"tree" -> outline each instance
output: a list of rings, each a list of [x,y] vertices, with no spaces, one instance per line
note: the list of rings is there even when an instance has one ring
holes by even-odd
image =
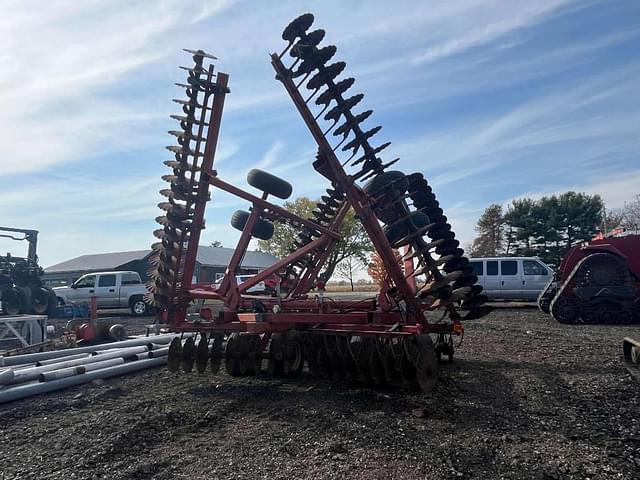
[[[216,240],[212,242],[211,242],[210,246],[213,247],[220,248],[224,247],[223,246],[222,242]]]
[[[382,259],[377,252],[374,252],[371,257],[370,261],[368,265],[368,273],[374,282],[380,286],[386,281],[388,276],[386,268]],[[393,250],[394,254],[399,265],[403,268],[402,259],[401,255],[397,250]]]
[[[344,278],[349,281],[352,293],[354,290],[354,278],[359,269],[363,264],[362,260],[353,255],[346,258],[337,265],[336,271],[340,277]]]
[[[482,215],[477,222],[476,229],[478,236],[474,241],[471,250],[471,255],[479,257],[496,256],[502,253],[503,249],[504,231],[503,233],[504,219],[502,212],[502,206],[498,204],[493,204],[486,208]]]
[[[529,198],[517,199],[513,201],[504,217],[505,224],[507,229],[507,252],[525,256],[536,255],[548,262],[557,264],[568,249],[576,243],[591,240],[596,233],[601,227],[602,221],[603,203],[600,195],[590,195],[570,191],[557,196],[555,195],[534,200]]]
[[[633,230],[637,230],[640,226],[640,194],[637,194],[632,202],[626,203],[622,209],[623,217],[622,226],[628,229]]]
[[[531,239],[533,227],[533,200],[526,198],[522,199],[515,199],[508,208],[507,212],[504,216],[504,221],[508,226],[507,240],[509,247],[514,249],[514,252],[526,255],[531,248]]]
[[[601,231],[605,234],[616,228],[623,227],[625,222],[625,212],[623,208],[609,209],[603,208],[602,222],[602,226]]]
[[[353,257],[361,263],[365,263],[367,256],[374,248],[361,222],[357,220],[354,210],[350,209],[346,215],[340,229],[341,238],[325,262],[323,271],[318,277],[326,282],[331,278],[338,264],[348,258]],[[258,240],[258,249],[283,259],[296,249],[294,243],[300,230],[284,222],[274,222],[274,236],[269,240]],[[306,197],[299,197],[294,201],[285,203],[283,208],[304,218],[314,218],[312,213],[318,203]]]

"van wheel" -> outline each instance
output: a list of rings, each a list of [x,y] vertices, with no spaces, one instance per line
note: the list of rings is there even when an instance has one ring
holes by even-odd
[[[131,300],[131,310],[134,316],[143,316],[147,313],[148,307],[144,301],[142,297],[136,297]]]

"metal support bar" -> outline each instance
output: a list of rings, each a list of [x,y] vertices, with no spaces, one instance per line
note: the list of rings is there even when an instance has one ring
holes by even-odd
[[[395,258],[393,251],[376,218],[369,204],[367,197],[353,184],[353,180],[346,173],[308,107],[277,54],[272,54],[271,59],[278,78],[283,84],[319,147],[319,151],[327,164],[331,175],[329,179],[343,186],[346,194],[374,245],[378,254],[382,259],[390,277],[396,287],[401,293],[407,304],[407,310],[412,313],[415,319],[424,320],[421,307]],[[319,173],[327,174],[326,169]]]

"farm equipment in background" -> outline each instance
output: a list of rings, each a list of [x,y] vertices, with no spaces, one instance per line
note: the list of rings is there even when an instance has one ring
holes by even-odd
[[[585,245],[575,246],[569,250],[562,260],[554,277],[540,295],[538,301],[539,308],[544,312],[550,314],[560,323],[573,324],[621,324],[640,323],[640,234],[627,234],[596,239]]]
[[[437,381],[438,359],[443,355],[454,357],[454,336],[463,335],[462,317],[455,307],[461,300],[469,310],[464,319],[476,318],[487,313],[480,287],[428,182],[421,173],[406,174],[388,168],[399,159],[384,163],[379,155],[390,143],[373,146],[369,141],[382,127],[362,128],[373,111],[351,112],[364,95],[344,96],[355,80],[351,78],[337,79],[345,68],[345,62],[328,63],[337,50],[335,46],[318,47],[326,33],[322,30],[309,31],[314,17],[306,13],[289,24],[281,36],[288,44],[280,54],[271,54],[272,65],[319,148],[312,167],[331,184],[310,218],[302,218],[267,200],[269,196],[285,200],[293,193],[291,184],[262,170],[250,170],[247,183],[261,192],[258,196],[221,180],[213,166],[223,107],[228,90],[228,74],[219,72],[214,76],[213,57],[201,51],[189,51],[194,57],[184,87],[187,98],[175,101],[182,106],[183,114],[173,116],[182,129],[170,131],[179,144],[166,147],[175,157],[164,162],[173,172],[162,177],[170,186],[160,192],[167,199],[158,205],[165,213],[155,220],[163,227],[153,233],[160,241],[152,246],[154,265],[147,300],[159,309],[162,320],[178,332],[197,332],[197,336],[173,340],[169,354],[169,369],[204,372],[209,366],[216,373],[224,360],[226,371],[233,376],[259,373],[265,358],[269,374],[292,377],[300,373],[306,363],[311,372],[325,377],[354,380],[377,386],[396,385],[430,391]],[[376,298],[344,301],[327,297],[318,273],[340,238],[340,225],[352,207],[386,266],[387,279]],[[210,185],[250,202],[250,211],[236,210],[230,223],[242,233],[223,280],[217,288],[195,288],[191,285],[200,233],[204,226],[204,213]],[[233,282],[252,237],[267,239],[273,235],[274,222],[285,222],[299,230],[294,249],[283,259],[241,283]],[[288,286],[275,297],[246,294],[249,288],[277,274]],[[196,299],[223,301],[225,308],[215,315],[205,306],[195,320],[187,316],[187,307]],[[406,249],[403,259],[408,267],[403,270],[393,249]],[[416,290],[415,277],[424,278]]]
[[[640,382],[640,342],[628,337],[623,339],[623,354],[626,366],[629,372],[636,380]]]
[[[571,248],[564,257],[554,277],[540,295],[538,301],[539,308],[544,312],[552,315],[558,322],[568,324],[640,324],[640,235],[619,232],[614,235],[595,239],[588,244]],[[632,375],[640,381],[640,342],[626,337],[623,341],[623,354],[627,368]]]
[[[52,312],[57,306],[56,296],[50,288],[44,286],[41,280],[43,269],[38,265],[37,248],[37,241],[38,231],[34,230],[5,227],[0,227],[0,232],[8,232],[22,234],[22,237],[0,233],[0,237],[20,241],[26,241],[28,245],[27,257],[15,257],[9,253],[5,256],[0,255],[0,298],[4,313],[11,315],[26,313],[44,314]]]

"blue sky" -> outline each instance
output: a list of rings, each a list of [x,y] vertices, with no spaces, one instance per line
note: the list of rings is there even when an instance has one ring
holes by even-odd
[[[218,69],[229,73],[232,93],[227,99],[216,166],[222,178],[242,186],[249,168],[263,168],[292,181],[295,195],[318,196],[325,186],[311,167],[315,146],[281,85],[275,81],[268,54],[284,47],[279,33],[291,19],[308,10],[316,15],[315,26],[327,30],[325,42],[338,45],[337,58],[347,61],[347,75],[356,77],[355,89],[366,94],[361,106],[375,110],[368,126],[383,125],[377,141],[393,141],[384,158],[402,157],[397,167],[408,173],[420,170],[429,179],[463,244],[473,240],[475,220],[488,204],[573,189],[602,195],[610,208],[619,207],[640,191],[640,80],[640,1],[491,0],[365,2],[133,1],[34,1],[4,0],[0,26],[0,180],[1,224],[40,230],[40,259],[44,267],[81,254],[149,248],[152,236],[167,155],[164,146],[173,143],[166,131],[176,126],[167,116],[178,111],[171,99],[182,94],[172,83],[185,77],[177,67],[190,61],[181,48],[201,48],[219,56]],[[202,243],[218,240],[231,247],[238,235],[227,223],[234,209],[247,207],[243,201],[213,192]],[[23,252],[15,243],[0,239],[0,251]]]

